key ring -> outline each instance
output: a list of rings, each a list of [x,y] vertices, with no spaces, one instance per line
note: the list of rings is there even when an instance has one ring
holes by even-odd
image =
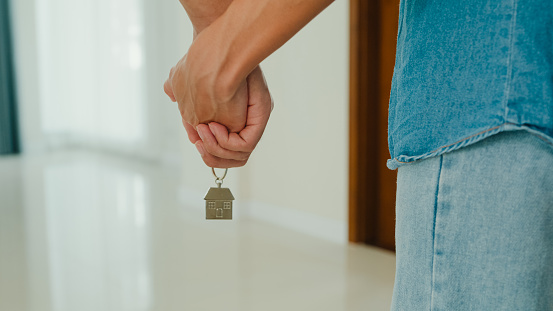
[[[221,187],[222,182],[223,184],[223,180],[226,176],[228,171],[228,168],[226,168],[224,173],[222,177],[217,176],[217,175],[214,168],[212,168],[212,172],[214,176],[216,179],[215,181],[218,186]]]

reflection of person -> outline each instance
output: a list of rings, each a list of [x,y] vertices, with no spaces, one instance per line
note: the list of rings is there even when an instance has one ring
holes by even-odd
[[[397,265],[392,310],[553,310],[553,2],[546,0],[511,0],[419,1],[401,0],[396,62],[390,100],[389,123],[390,169],[398,168],[397,217],[396,233]],[[258,64],[290,38],[329,4],[330,0],[180,0],[196,28],[194,41],[185,57],[173,68],[165,86],[166,93],[178,104],[189,138],[198,148],[205,163],[210,166],[231,167],[244,165],[261,136],[269,117],[272,102]]]

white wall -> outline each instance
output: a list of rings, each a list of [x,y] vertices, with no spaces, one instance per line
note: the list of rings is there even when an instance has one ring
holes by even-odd
[[[229,170],[229,177],[225,181],[237,198],[235,213],[239,216],[258,218],[326,239],[342,243],[347,241],[348,134],[349,10],[348,1],[338,0],[328,8],[280,49],[263,62],[262,66],[275,102],[275,106],[264,136],[245,167]],[[199,158],[193,149],[190,158],[186,158],[183,179],[183,199],[190,204],[198,204],[197,197],[204,193],[208,187],[214,185],[210,172],[202,167]],[[194,147],[189,144],[186,148],[187,152]]]
[[[231,187],[238,200],[237,216],[246,214],[325,238],[341,242],[346,242],[347,215],[348,93],[348,1],[338,0],[262,64],[276,106],[264,136],[245,168],[231,169],[224,185]],[[139,151],[146,154],[146,158],[159,159],[183,171],[181,185],[183,200],[199,208],[203,205],[203,195],[208,187],[214,185],[211,170],[204,165],[194,146],[188,142],[180,121],[177,106],[166,98],[161,88],[170,68],[184,55],[192,39],[192,29],[184,11],[177,0],[165,1],[144,1],[145,60],[146,136],[145,143]],[[40,111],[41,96],[37,72],[35,0],[12,0],[14,23],[20,113],[24,150],[28,153],[37,153],[52,147],[42,130]]]
[[[276,207],[286,211],[284,219],[278,220],[286,225],[335,240],[346,241],[347,216],[348,156],[348,104],[349,10],[348,1],[337,0],[285,45],[262,64],[275,102],[275,107],[264,136],[243,172],[243,181],[245,185],[241,194],[252,202],[251,210],[260,209],[268,219],[280,217],[268,214]]]
[[[110,81],[111,94],[105,87],[98,90],[108,95],[95,106],[104,106],[105,119],[98,120],[98,110],[92,119],[82,115],[82,111],[92,105],[86,103],[87,94],[75,94],[58,98],[44,94],[53,88],[58,96],[64,88],[74,92],[76,86],[95,84],[102,85],[106,81],[89,81],[91,76],[98,76],[97,68],[116,67],[120,64],[105,63],[111,58],[87,57],[78,52],[84,47],[80,42],[86,42],[99,50],[108,52],[114,46],[104,45],[105,41],[87,38],[87,33],[60,33],[54,28],[44,31],[44,25],[53,25],[62,30],[69,27],[62,27],[54,22],[44,20],[45,8],[64,17],[70,11],[75,19],[87,14],[86,5],[105,13],[110,9],[97,2],[62,0],[11,0],[13,23],[16,70],[18,84],[18,98],[23,147],[25,153],[38,153],[68,145],[100,149],[148,159],[180,163],[186,137],[182,130],[182,126],[176,105],[168,100],[163,91],[162,85],[171,67],[184,54],[192,39],[192,28],[178,0],[156,2],[140,0],[126,0],[141,9],[138,13],[143,24],[138,31],[140,36],[141,69],[135,74],[142,86],[124,98],[113,98],[124,95],[113,91],[119,85],[125,85],[125,78],[105,76],[103,80]],[[140,114],[140,142],[126,145],[118,144],[117,140],[105,139],[113,126],[112,137],[129,125],[121,115],[133,119]],[[79,132],[80,128],[70,124],[91,121],[97,121],[98,132],[108,132],[91,139]],[[69,66],[63,60],[61,52],[76,59],[82,58],[82,66]],[[89,9],[91,15],[82,17],[90,23],[81,23],[85,31],[92,24],[99,13]],[[57,39],[60,43],[48,42],[47,50],[44,54],[44,34]],[[97,37],[115,32],[106,27],[97,30]],[[77,41],[74,52],[67,48],[73,41]],[[67,66],[55,71],[57,62]],[[93,86],[81,88],[100,93]],[[78,7],[81,11],[71,10],[70,4]],[[69,85],[71,80],[80,81],[74,86]],[[77,73],[73,76],[59,73],[73,73],[72,69]],[[49,7],[50,2],[57,4],[57,8]],[[81,40],[70,40],[74,35]],[[51,130],[59,123],[59,129]],[[86,128],[93,128],[94,123]]]

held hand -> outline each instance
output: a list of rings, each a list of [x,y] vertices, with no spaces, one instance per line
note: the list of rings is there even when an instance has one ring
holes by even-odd
[[[178,102],[179,111],[184,122],[189,124],[194,128],[201,123],[217,122],[226,126],[231,133],[237,133],[245,127],[248,104],[248,91],[245,79],[233,89],[229,91],[225,84],[220,81],[220,76],[216,73],[218,66],[212,62],[208,62],[205,57],[193,57],[198,54],[199,47],[193,45],[188,53],[171,69],[169,77],[163,86],[165,91],[172,101]]]
[[[208,124],[199,124],[196,128],[197,132],[189,125],[185,125],[190,139],[196,146],[202,157],[205,164],[211,167],[224,168],[239,167],[245,165],[250,156],[260,139],[266,126],[273,107],[273,102],[260,67],[258,65],[247,78],[247,85],[249,101],[247,112],[246,127],[237,133],[229,132],[226,127],[216,122],[211,122]]]

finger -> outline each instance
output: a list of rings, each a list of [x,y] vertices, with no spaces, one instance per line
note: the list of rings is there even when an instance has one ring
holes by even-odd
[[[210,122],[208,125],[211,133],[212,133],[218,144],[218,145],[227,150],[237,152],[246,152],[251,153],[253,150],[253,148],[249,146],[252,144],[245,140],[240,137],[239,133],[229,133],[228,129],[224,126],[216,122]]]
[[[245,165],[247,161],[241,161],[226,159],[222,159],[217,157],[210,154],[205,150],[204,145],[202,141],[198,141],[195,145],[202,158],[202,159],[207,166],[215,168],[227,168],[240,167]]]
[[[247,152],[251,153],[260,139],[263,133],[269,118],[273,106],[273,102],[269,92],[263,74],[258,66],[248,77],[249,99],[248,113],[246,127],[238,133],[229,133],[222,125],[213,122],[209,124],[211,131],[214,135],[222,148],[233,151]]]
[[[258,141],[262,135],[274,106],[274,103],[269,91],[263,74],[259,66],[248,76],[250,105],[248,111],[248,117],[246,126],[244,130],[240,132],[240,137],[247,141]]]
[[[187,133],[188,137],[191,143],[195,144],[196,142],[201,140],[201,139],[197,132],[192,125],[191,125],[183,119],[182,118],[182,122],[185,129]]]
[[[251,153],[243,152],[226,150],[219,145],[218,142],[208,126],[204,124],[199,124],[196,129],[203,142],[203,146],[207,152],[219,158],[226,159],[236,160],[241,161],[247,161]],[[221,125],[222,127],[227,128]]]

